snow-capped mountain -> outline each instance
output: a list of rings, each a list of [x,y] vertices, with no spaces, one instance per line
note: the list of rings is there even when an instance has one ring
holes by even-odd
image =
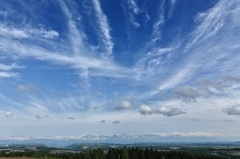
[[[222,135],[217,133],[216,134],[210,133],[204,133],[200,132],[194,133],[188,132],[190,133],[181,133],[175,132],[177,133],[166,134],[168,133],[154,134],[135,134],[131,135],[127,134],[111,135],[91,135],[71,136],[54,136],[56,137],[50,136],[35,137],[31,136],[16,136],[4,137],[0,137],[0,140],[9,140],[14,141],[14,140],[18,141],[29,140],[77,140],[82,141],[80,140],[87,141],[92,141],[97,140],[95,141],[103,140],[101,141],[108,140],[141,140],[150,139],[148,140],[154,139],[173,138],[180,138],[185,137],[183,138],[190,137],[218,137]]]

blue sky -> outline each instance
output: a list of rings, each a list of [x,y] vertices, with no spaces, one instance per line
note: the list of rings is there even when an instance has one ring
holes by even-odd
[[[136,0],[94,0],[66,1],[62,0],[50,1],[45,0],[37,1],[26,0],[22,1],[12,0],[13,1],[0,0],[0,125],[1,129],[0,136],[4,137],[14,135],[31,136],[76,136],[85,134],[102,135],[108,135],[125,133],[130,134],[140,134],[144,133],[157,134],[165,134],[180,133],[193,137],[203,136],[224,139],[239,139],[240,105],[240,55],[240,2],[236,0],[203,0],[199,1],[185,0],[162,0],[158,1]]]

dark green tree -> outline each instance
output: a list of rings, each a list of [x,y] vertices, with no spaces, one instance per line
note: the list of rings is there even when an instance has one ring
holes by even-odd
[[[125,145],[123,149],[122,148],[121,157],[122,155],[121,159],[129,159],[129,155],[128,150]]]

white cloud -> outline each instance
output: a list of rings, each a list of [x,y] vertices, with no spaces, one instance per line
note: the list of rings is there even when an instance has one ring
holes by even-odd
[[[16,77],[20,74],[19,73],[5,72],[0,71],[0,78],[9,78]]]
[[[6,112],[5,115],[7,117],[11,117],[13,115],[12,112]]]
[[[168,12],[168,18],[170,19],[172,16],[175,4],[176,4],[176,0],[170,0],[170,8]]]
[[[58,38],[59,34],[57,31],[53,30],[47,30],[43,28],[35,28],[28,26],[13,26],[4,24],[0,24],[0,35],[4,36],[5,37],[15,38],[20,39],[27,39],[25,38],[33,39],[37,39],[39,40],[41,38],[51,39]]]
[[[182,114],[186,114],[186,113],[177,108],[173,108],[162,106],[159,107],[155,109],[150,107],[146,105],[141,105],[139,109],[139,112],[143,115],[159,114],[161,114],[165,116],[169,116],[168,117],[179,115]]]
[[[143,115],[150,115],[154,113],[154,110],[150,107],[146,105],[141,105],[139,109],[139,112]]]
[[[173,71],[173,74],[172,74],[165,80],[163,82],[159,87],[160,90],[165,90],[170,89],[176,87],[176,85],[179,85],[180,83],[184,83],[184,81],[187,81],[190,77],[192,73],[192,72],[195,68],[194,69],[190,63],[189,63],[184,66],[180,66]]]
[[[206,12],[200,13],[195,19],[196,22],[200,23],[200,24],[194,31],[191,35],[192,35],[192,42],[185,48],[189,48],[194,44],[203,42],[212,37],[223,27],[225,23],[225,19],[229,12],[228,11],[234,2],[234,1],[231,2],[224,0],[220,1],[213,7]]]
[[[68,36],[71,44],[71,49],[75,55],[85,55],[88,51],[84,45],[85,34],[78,29],[75,21],[73,21],[72,17],[73,17],[71,12],[68,8],[66,4],[62,1],[58,1],[60,4],[60,6],[64,13],[68,19],[68,26],[69,32]]]
[[[10,64],[12,65],[8,65],[2,64],[0,62],[0,78],[10,78],[17,77],[19,74],[20,73],[12,72],[12,70],[17,69],[25,68],[22,66],[20,66],[15,63]]]
[[[165,2],[165,0],[163,0],[159,9],[159,13],[157,18],[154,24],[153,25],[152,40],[152,42],[157,42],[155,41],[161,40],[161,25],[162,27],[165,22],[165,18],[164,16],[165,12],[164,8]]]
[[[86,70],[91,69],[90,74],[91,75],[96,76],[123,77],[132,72],[133,73],[131,69],[124,68],[117,65],[111,61],[107,60],[107,59],[91,57],[80,55],[74,55],[70,56],[66,54],[53,51],[50,51],[40,47],[31,45],[24,45],[14,41],[3,39],[0,38],[0,43],[1,41],[2,46],[12,52],[8,52],[8,55],[15,55],[21,57],[21,58],[32,57],[39,60],[48,61],[54,64],[69,66],[70,66],[75,69],[81,69]]]
[[[16,38],[28,38],[29,36],[24,30],[20,30],[16,28],[11,28],[4,25],[0,24],[0,35],[2,36]]]
[[[95,14],[98,19],[97,18],[98,22],[98,23],[100,27],[102,35],[101,38],[102,36],[102,41],[104,42],[106,49],[107,52],[106,53],[107,55],[111,55],[112,54],[112,50],[114,46],[114,43],[112,42],[112,38],[110,34],[110,30],[111,30],[109,25],[108,22],[107,16],[104,14],[101,8],[100,2],[97,0],[92,0],[93,4],[94,4],[94,8],[96,12],[96,14]]]
[[[122,110],[129,109],[135,106],[136,104],[136,103],[132,97],[130,96],[125,96],[127,97],[123,97],[112,103],[117,106],[114,107],[114,109],[118,110]]]
[[[157,108],[156,111],[157,114],[162,114],[166,116],[170,116],[169,117],[178,115],[182,114],[186,114],[186,113],[177,108],[172,108],[161,106]]]
[[[14,63],[10,64],[12,65],[8,65],[2,64],[0,62],[0,70],[5,71],[9,71],[14,69],[25,68],[23,67],[22,67]]]
[[[226,108],[223,109],[222,112],[228,114],[229,115],[233,115],[240,116],[240,104],[237,104],[236,102],[236,104],[230,107]]]
[[[127,109],[131,107],[131,103],[128,101],[123,101],[125,100],[121,101],[121,103],[115,108],[118,109]]]
[[[129,19],[131,23],[135,28],[139,28],[141,25],[136,21],[135,16],[131,13],[129,13]]]
[[[187,85],[183,85],[185,86],[180,86],[173,89],[172,90],[173,93],[179,97],[183,98],[186,101],[195,101],[196,98],[200,96],[200,95],[194,88]]]
[[[128,4],[130,5],[130,8],[132,8],[134,13],[137,14],[139,14],[140,10],[138,6],[137,7],[137,3],[133,0],[128,0]]]

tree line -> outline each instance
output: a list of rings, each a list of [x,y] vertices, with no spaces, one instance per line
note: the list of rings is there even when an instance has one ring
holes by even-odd
[[[137,147],[135,148],[133,147],[129,148],[125,147],[121,149],[110,148],[108,152],[104,152],[101,148],[91,150],[86,152],[72,153],[54,153],[56,154],[51,153],[29,152],[0,152],[0,157],[24,157],[52,159],[222,159],[224,158],[219,156],[213,155],[205,155],[191,154],[185,151],[161,151],[149,149],[142,149]]]

